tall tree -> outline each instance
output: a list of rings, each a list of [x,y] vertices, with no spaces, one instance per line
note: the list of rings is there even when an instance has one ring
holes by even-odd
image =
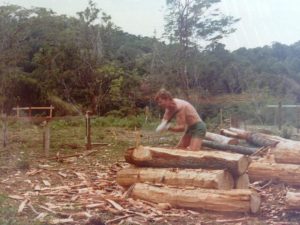
[[[223,15],[214,5],[222,0],[167,0],[168,12],[166,19],[165,31],[171,43],[178,45],[177,57],[176,58],[178,67],[176,71],[181,81],[182,88],[187,96],[188,98],[189,83],[187,63],[189,59],[191,50],[196,46],[199,50],[206,43],[210,48],[214,48],[220,39],[234,31],[232,27],[233,24],[239,20],[232,17]]]

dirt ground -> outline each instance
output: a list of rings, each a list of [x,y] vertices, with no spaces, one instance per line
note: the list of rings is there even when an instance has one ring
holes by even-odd
[[[95,128],[93,139],[99,141],[91,150],[86,150],[84,144],[84,126],[53,124],[51,128],[51,149],[47,157],[43,151],[42,128],[32,124],[11,124],[7,133],[8,141],[7,146],[3,147],[1,142],[0,155],[0,224],[11,224],[22,225],[37,224],[79,224],[93,225],[104,224],[150,224],[165,225],[172,224],[177,225],[186,224],[195,225],[232,224],[241,225],[264,224],[293,225],[300,224],[300,211],[289,211],[285,209],[284,197],[287,190],[294,190],[293,188],[283,184],[276,184],[268,181],[251,184],[260,194],[262,198],[262,203],[259,214],[229,214],[204,211],[196,211],[185,209],[163,208],[156,204],[148,202],[126,198],[126,190],[117,184],[115,180],[117,172],[128,165],[123,158],[124,151],[129,147],[137,144],[154,145],[169,145],[175,142],[177,137],[168,135],[158,136],[151,131],[108,128]]]

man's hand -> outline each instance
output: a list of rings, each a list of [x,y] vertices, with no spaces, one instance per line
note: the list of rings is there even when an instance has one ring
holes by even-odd
[[[170,123],[167,122],[167,120],[162,120],[162,121],[156,129],[156,132],[160,132],[168,130],[170,126]]]

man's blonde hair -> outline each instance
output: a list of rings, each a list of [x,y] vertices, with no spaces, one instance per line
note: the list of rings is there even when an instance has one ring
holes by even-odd
[[[160,99],[168,100],[172,100],[173,98],[172,94],[168,91],[163,88],[161,89],[156,93],[155,97],[155,101],[158,101]]]

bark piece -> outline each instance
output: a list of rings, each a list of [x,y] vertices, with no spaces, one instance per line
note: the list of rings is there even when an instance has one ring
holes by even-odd
[[[286,194],[285,201],[287,210],[288,209],[295,210],[295,209],[297,210],[298,209],[299,211],[300,207],[300,193],[288,191]]]
[[[191,186],[212,189],[232,189],[234,185],[233,177],[230,173],[224,170],[219,170],[189,169],[179,169],[139,168],[130,168],[128,169],[124,169],[118,172],[116,180],[119,185],[126,187],[130,186],[135,183],[142,183],[149,182],[154,184],[157,183],[165,184],[180,187]]]
[[[214,149],[226,151],[230,151],[236,153],[247,155],[251,155],[257,151],[258,150],[257,148],[253,148],[242,146],[226,144],[222,144],[210,141],[204,140],[203,139],[202,144],[203,146]]]
[[[255,181],[266,180],[271,180],[271,178],[273,182],[282,182],[287,184],[296,186],[300,186],[300,167],[299,165],[287,164],[283,164],[268,162],[261,162],[257,161],[251,163],[248,170],[248,174],[251,182]]]
[[[208,140],[213,141],[217,143],[223,144],[227,144],[234,145],[238,144],[238,139],[227,137],[223,135],[218,134],[209,132],[206,132],[205,138]]]
[[[164,187],[156,187],[151,185],[138,183],[134,185],[131,193],[131,197],[157,203],[169,203],[172,207],[181,208],[187,208],[195,210],[206,210],[226,212],[250,212],[254,213],[258,212],[260,205],[261,200],[259,195],[255,191],[248,189],[217,190],[205,189],[198,189],[188,190],[176,188]]]
[[[191,151],[174,149],[170,149],[153,147],[139,146],[138,148],[134,148],[128,149],[125,155],[126,161],[132,164],[140,166],[149,167],[172,168],[176,167],[181,168],[191,168],[214,169],[227,169],[234,175],[241,175],[245,173],[248,167],[250,162],[250,158],[246,156],[240,154],[223,152],[217,151]]]

